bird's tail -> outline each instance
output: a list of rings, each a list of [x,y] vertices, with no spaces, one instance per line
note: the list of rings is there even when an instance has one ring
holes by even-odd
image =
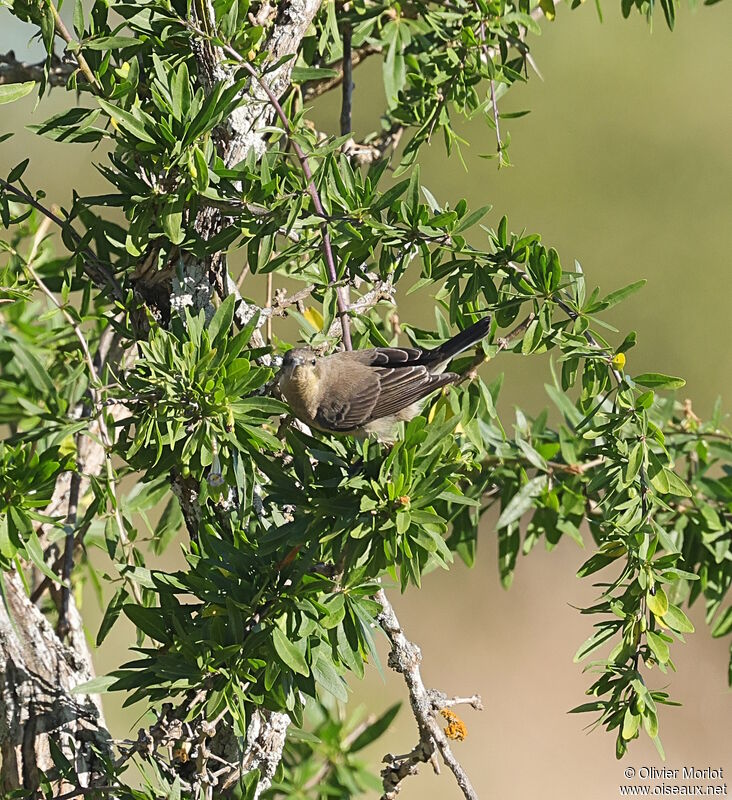
[[[437,348],[428,352],[429,361],[436,365],[445,364],[456,356],[469,348],[487,336],[490,330],[491,322],[491,316],[487,315],[480,320],[459,333]]]

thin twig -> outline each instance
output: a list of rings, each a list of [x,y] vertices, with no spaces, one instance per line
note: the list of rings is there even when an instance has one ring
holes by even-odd
[[[338,67],[338,75],[321,80],[308,82],[303,89],[303,98],[306,102],[328,92],[340,85],[344,81],[343,67],[342,62]],[[379,45],[368,44],[352,51],[351,70],[361,64],[370,56],[375,54],[379,54],[383,51]]]
[[[493,117],[496,134],[498,156],[499,160],[498,167],[502,167],[503,155],[503,144],[501,139],[499,123],[499,114],[496,100],[495,83],[492,78],[490,81],[490,91]]]
[[[342,101],[340,119],[340,131],[343,136],[350,134],[352,130],[352,95],[353,89],[352,66],[352,25],[350,20],[345,20],[342,27],[343,66]],[[342,8],[344,12],[349,11],[349,3]]]
[[[48,0],[48,5],[54,18],[55,30],[68,45],[75,45],[72,51],[75,59],[80,69],[90,84],[98,92],[102,89],[89,65],[79,48],[79,44],[75,41],[66,27],[57,10],[52,0]]]
[[[68,220],[64,220],[52,211],[44,206],[30,195],[4,180],[0,177],[0,188],[4,188],[13,198],[29,205],[53,222],[63,230],[68,232],[77,245],[81,245],[81,238],[73,228]],[[81,265],[85,272],[98,284],[108,284],[112,289],[112,294],[115,299],[122,300],[124,296],[122,288],[114,275],[97,257],[88,247],[84,247],[78,252],[94,265],[94,270],[86,261]]]
[[[243,268],[235,284],[236,288],[240,290],[244,281],[249,273],[250,269],[247,263]]]
[[[119,785],[101,785],[97,786],[78,787],[64,794],[56,796],[53,800],[76,800],[80,797],[84,797],[96,793],[104,793],[119,792],[121,788]],[[42,796],[39,792],[36,796],[40,799]]]
[[[352,346],[348,313],[348,301],[344,287],[337,286],[338,278],[328,226],[327,217],[319,195],[307,156],[297,141],[293,138],[291,126],[282,106],[267,83],[247,61],[232,47],[225,43],[220,43],[222,50],[232,57],[262,88],[274,109],[295,152],[306,180],[308,193],[312,200],[316,212],[322,220],[321,227],[324,254],[331,285],[335,286],[338,311],[342,329],[345,350],[351,350]],[[210,36],[187,20],[182,20],[183,24],[200,37],[210,40]]]
[[[75,530],[76,526],[81,478],[80,472],[76,468],[71,476],[68,503],[68,510],[65,525],[66,529],[62,576],[63,581],[61,589],[61,605],[57,625],[57,634],[64,639],[69,630],[68,616],[71,585],[71,575],[73,570]]]
[[[271,271],[267,275],[267,294],[265,307],[270,313],[267,314],[266,325],[266,341],[268,345],[271,344],[272,338],[272,315],[271,313],[273,294],[273,275]]]
[[[284,289],[279,289],[275,293],[270,307],[263,309],[262,314],[269,320],[275,316],[285,316],[286,309],[292,306],[300,306],[305,299],[310,296],[314,289],[316,288],[314,284],[309,284],[302,289],[289,296],[286,295]]]

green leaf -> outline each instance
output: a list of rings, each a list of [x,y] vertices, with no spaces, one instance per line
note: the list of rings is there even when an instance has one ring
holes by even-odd
[[[487,205],[477,209],[469,214],[461,220],[455,230],[455,233],[459,233],[473,226],[482,219],[485,215],[491,211],[492,207],[493,206]]]
[[[27,95],[32,91],[36,84],[33,80],[28,82],[0,85],[0,105],[13,102]]]
[[[605,310],[615,305],[645,286],[647,280],[643,279],[632,283],[620,289],[614,291],[605,296],[598,304],[601,310]]]
[[[649,646],[659,662],[659,663],[664,664],[668,662],[670,655],[669,647],[666,641],[657,634],[651,631],[647,631],[646,636]]]
[[[321,655],[317,659],[312,666],[312,670],[313,676],[317,682],[331,694],[338,699],[345,703],[348,699],[347,687],[343,679],[338,673],[329,658]]]
[[[92,40],[82,42],[81,45],[85,50],[103,50],[122,49],[130,46],[142,44],[141,40],[134,37],[116,35],[114,36],[105,36],[96,38]]]
[[[186,62],[182,61],[176,72],[171,75],[171,95],[172,107],[174,115],[177,119],[183,119],[188,111],[190,104],[190,80]]]
[[[126,589],[123,585],[117,591],[108,605],[103,616],[97,636],[96,641],[97,648],[104,640],[119,616],[125,603],[128,599],[128,594]]]
[[[681,378],[667,375],[660,373],[644,373],[633,378],[634,382],[651,389],[677,389],[685,386],[685,380]]]
[[[728,634],[732,629],[732,606],[729,606],[716,621],[712,630],[712,636],[715,638],[719,638]]]
[[[55,573],[45,561],[43,549],[35,531],[32,531],[30,535],[25,542],[25,549],[28,557],[35,567],[47,577],[55,583],[61,583],[61,577]]]
[[[167,631],[162,609],[157,607],[144,607],[139,605],[127,603],[122,607],[125,614],[133,623],[138,629],[153,639],[163,643],[167,642],[169,637]]]
[[[647,593],[646,598],[647,606],[652,613],[659,617],[663,617],[669,609],[669,602],[665,591],[660,587],[656,587],[655,594]]]
[[[622,736],[624,740],[629,741],[633,739],[637,733],[640,727],[641,719],[640,715],[633,714],[630,708],[628,707],[625,712],[622,730]]]
[[[516,521],[533,506],[533,499],[542,493],[547,483],[547,475],[542,475],[529,480],[511,499],[502,512],[498,520],[496,527],[500,529],[507,526]]]
[[[630,452],[624,475],[624,482],[626,486],[632,484],[643,462],[644,453],[643,444],[642,442],[638,442]]]
[[[402,703],[397,703],[392,706],[374,722],[370,725],[354,740],[349,749],[349,752],[356,752],[364,748],[383,735],[383,734],[389,727],[399,711]]]
[[[668,492],[674,495],[684,497],[691,497],[692,493],[687,485],[676,473],[669,469],[664,467],[663,471],[668,484]]]
[[[156,144],[155,140],[146,129],[145,124],[131,113],[119,107],[100,98],[97,98],[97,102],[109,117],[127,132],[131,134],[136,138],[140,140],[152,144]],[[148,117],[152,126],[154,126],[154,121]],[[145,112],[139,112],[141,115]]]
[[[604,701],[599,700],[582,704],[571,709],[568,713],[582,713],[604,711],[608,704]]]
[[[294,643],[289,640],[279,628],[275,627],[273,630],[273,644],[276,652],[280,659],[295,672],[308,677],[310,673],[307,663],[303,655]]]
[[[163,230],[170,241],[174,244],[179,244],[183,242],[185,238],[185,232],[182,227],[183,219],[183,207],[181,202],[177,198],[174,202],[166,204],[161,213]]]
[[[340,73],[334,69],[318,67],[305,67],[297,66],[292,69],[291,78],[294,83],[302,83],[308,81],[317,81],[337,77]]]
[[[110,687],[117,681],[117,677],[110,675],[105,676],[98,676],[71,689],[71,695],[88,694],[101,694],[107,692]]]
[[[693,624],[682,610],[677,605],[669,604],[668,609],[662,617],[662,621],[671,629],[680,633],[694,633],[695,629]]]
[[[212,343],[218,339],[220,333],[222,339],[225,339],[229,333],[233,319],[235,307],[235,295],[229,294],[216,311],[209,325],[208,331]]]

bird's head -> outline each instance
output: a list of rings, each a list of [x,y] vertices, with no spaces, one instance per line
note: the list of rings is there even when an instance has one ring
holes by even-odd
[[[283,357],[281,369],[281,376],[288,380],[305,380],[315,372],[318,361],[316,353],[311,348],[293,348],[285,353]]]

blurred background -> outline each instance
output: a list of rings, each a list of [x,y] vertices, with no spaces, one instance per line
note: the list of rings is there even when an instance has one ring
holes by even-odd
[[[437,143],[422,153],[423,181],[441,203],[467,198],[472,208],[492,203],[491,226],[507,213],[512,231],[540,232],[546,244],[556,247],[566,268],[578,259],[589,282],[606,292],[645,277],[646,288],[610,312],[609,318],[623,333],[637,329],[639,344],[628,356],[630,373],[655,370],[685,377],[696,413],[705,418],[720,394],[732,408],[732,369],[728,344],[732,279],[727,233],[732,211],[732,4],[724,3],[691,12],[683,7],[671,34],[659,14],[652,31],[640,16],[621,20],[618,2],[605,2],[603,23],[589,4],[572,12],[563,6],[530,46],[543,76],[513,88],[501,103],[501,112],[531,109],[528,117],[503,122],[502,133],[510,132],[513,168],[501,169],[481,155],[495,152],[495,133],[479,120],[463,125],[465,169]],[[613,736],[582,731],[592,717],[565,713],[580,702],[591,680],[571,658],[590,632],[591,621],[570,607],[591,604],[596,590],[574,576],[587,553],[564,539],[552,553],[537,549],[520,562],[510,591],[499,588],[493,522],[487,519],[480,536],[477,565],[426,576],[423,590],[391,595],[407,635],[422,647],[424,683],[452,694],[482,694],[485,711],[460,710],[469,736],[454,748],[482,798],[614,798],[626,783],[625,768],[663,765],[652,743],[643,734],[623,762],[615,762]],[[662,709],[661,730],[669,767],[723,768],[732,785],[732,711],[726,682],[727,642],[711,640],[699,604],[691,614],[698,632],[673,649],[678,674],[648,676],[655,689],[666,686],[683,707]],[[32,188],[44,188],[51,203],[68,204],[72,187],[91,194],[104,186],[93,165],[104,153],[36,138],[23,127],[64,109],[68,97],[56,88],[37,110],[32,96],[3,110],[0,132],[17,132],[0,150],[0,173],[30,155],[32,163],[24,178]],[[500,409],[504,425],[510,428],[515,402],[532,414],[547,405],[548,362],[504,354],[485,371],[507,373]],[[357,133],[371,129],[383,105],[379,66],[366,64],[355,72],[354,126]],[[353,685],[353,702],[378,712],[407,697],[400,675],[371,670],[365,682]],[[377,771],[384,752],[407,753],[418,739],[407,705],[386,737],[364,753]],[[448,770],[436,778],[428,766],[403,784],[403,798],[456,798],[461,796]],[[20,58],[38,58],[38,48],[28,42],[29,31],[0,8],[0,53],[12,48]],[[133,632],[122,620],[96,655],[97,670],[104,673],[126,659]],[[120,709],[119,697],[106,698],[108,721],[115,737],[134,733],[141,709]],[[339,98],[324,96],[312,113],[320,127],[333,129]],[[400,319],[426,325],[433,317],[428,302],[401,304]],[[95,632],[100,614],[91,595],[85,609],[90,631]],[[264,290],[255,284],[244,292],[255,296]],[[173,556],[163,566],[179,566]]]

